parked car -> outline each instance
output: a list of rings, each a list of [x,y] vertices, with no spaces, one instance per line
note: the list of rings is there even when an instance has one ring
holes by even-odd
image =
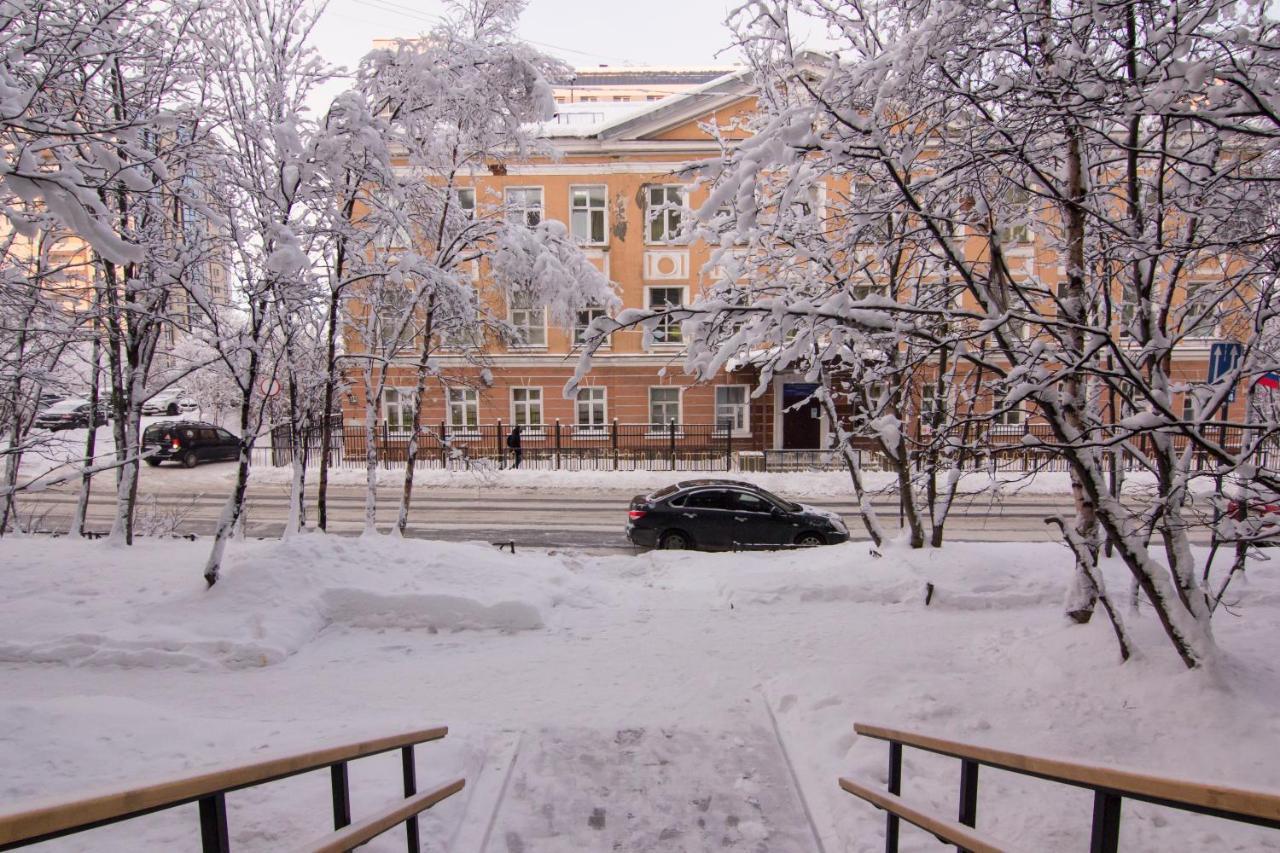
[[[788,501],[750,483],[728,480],[702,479],[681,482],[648,495],[635,496],[630,503],[626,530],[629,541],[639,546],[672,549],[722,550],[741,547],[760,548],[833,544],[849,540],[848,530],[838,513]]]
[[[197,410],[199,406],[197,402],[187,397],[184,389],[179,387],[171,387],[161,391],[143,403],[142,413],[149,416],[162,415],[175,416],[179,414]]]
[[[34,420],[34,426],[56,431],[63,429],[89,428],[91,405],[89,401],[75,398],[58,401],[39,413]],[[109,417],[105,407],[100,405],[93,418],[95,427],[108,423]]]
[[[213,424],[195,421],[162,421],[149,426],[144,430],[142,449],[148,465],[154,467],[167,460],[177,461],[191,469],[201,462],[235,460],[239,457],[240,439],[228,431]]]

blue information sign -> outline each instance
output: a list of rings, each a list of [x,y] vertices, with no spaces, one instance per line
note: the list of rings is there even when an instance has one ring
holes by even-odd
[[[1242,344],[1233,342],[1216,342],[1211,344],[1208,371],[1208,382],[1212,384],[1218,381],[1237,367],[1242,356],[1243,350]],[[1234,382],[1228,398],[1229,402],[1234,401],[1235,393]]]

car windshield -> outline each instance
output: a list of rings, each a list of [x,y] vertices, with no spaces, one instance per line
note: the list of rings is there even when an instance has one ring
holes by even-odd
[[[81,406],[86,405],[86,401],[77,399],[60,401],[52,405],[46,409],[46,413],[53,414],[64,414],[73,413]]]
[[[784,499],[766,490],[758,487],[754,490],[764,497],[774,502],[788,512],[798,512],[803,508],[798,504]]]

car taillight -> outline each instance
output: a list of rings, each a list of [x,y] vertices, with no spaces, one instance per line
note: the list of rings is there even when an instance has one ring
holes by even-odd
[[[628,513],[629,519],[633,521],[643,518],[647,513],[647,511],[642,509],[631,509]]]
[[[173,450],[177,450],[181,447],[178,438],[174,438],[172,441],[171,446]]]

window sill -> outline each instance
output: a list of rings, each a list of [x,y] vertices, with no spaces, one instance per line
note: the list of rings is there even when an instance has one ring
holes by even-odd
[[[587,440],[607,440],[611,437],[607,428],[584,428],[574,427],[572,434],[572,438]]]
[[[547,344],[508,344],[508,350],[519,351],[544,351],[548,349]]]

